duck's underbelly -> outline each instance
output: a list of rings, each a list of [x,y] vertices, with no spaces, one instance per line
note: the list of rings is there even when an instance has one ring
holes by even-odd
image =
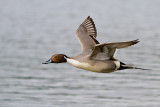
[[[78,68],[84,69],[90,71],[102,73],[107,73],[112,72],[116,70],[116,67],[113,65],[115,64],[111,65],[104,63],[97,63],[92,65],[88,63],[82,62],[76,61],[78,60],[71,59],[67,59],[67,62],[73,66],[77,67]]]

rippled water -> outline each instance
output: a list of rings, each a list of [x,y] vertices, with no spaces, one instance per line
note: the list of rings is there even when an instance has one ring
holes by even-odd
[[[62,1],[50,0],[45,1],[41,0],[0,0],[0,60],[0,107],[83,107],[156,107],[160,107],[160,66],[159,68],[160,60],[160,22],[160,1],[156,0],[100,0],[102,1],[94,0],[81,1],[69,0]],[[144,71],[140,70],[128,70],[113,72],[114,73],[103,74],[91,72],[75,68],[67,64],[56,64],[42,65],[41,63],[49,59],[52,54],[59,53],[64,53],[70,56],[80,53],[80,46],[78,41],[75,36],[75,31],[79,25],[89,14],[94,19],[98,32],[98,40],[102,42],[125,41],[139,38],[141,42],[138,44],[129,48],[118,50],[116,57],[117,58],[126,63],[132,64],[136,66],[152,69]]]

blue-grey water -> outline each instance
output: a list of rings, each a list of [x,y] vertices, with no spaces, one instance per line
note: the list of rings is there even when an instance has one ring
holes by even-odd
[[[0,0],[0,107],[160,107],[160,0],[78,0],[80,1],[72,0]],[[81,48],[77,39],[76,40],[75,31],[79,25],[89,14],[95,22],[97,28],[98,34],[97,38],[101,43],[106,42],[126,41],[130,40],[139,39],[141,42],[129,48],[118,50],[115,55],[115,57],[126,63],[139,67],[148,68],[153,70],[126,70],[105,74],[95,73],[75,68],[67,64],[56,64],[42,65],[41,63],[49,59],[53,53],[63,53],[69,56],[75,55],[81,52]]]

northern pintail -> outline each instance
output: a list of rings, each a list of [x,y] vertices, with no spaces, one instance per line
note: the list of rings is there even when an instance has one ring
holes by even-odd
[[[80,42],[82,49],[82,53],[72,57],[69,57],[63,54],[56,54],[52,56],[49,60],[42,64],[55,63],[61,63],[66,62],[78,68],[84,69],[90,71],[101,73],[107,73],[119,70],[128,69],[144,69],[131,66],[128,65],[114,58],[114,54],[117,48],[118,49],[125,48],[129,46],[133,45],[139,42],[138,39],[136,40],[124,42],[103,43],[101,44],[96,40],[97,32],[94,22],[90,16],[88,16],[84,21],[78,28],[76,32],[77,37]]]

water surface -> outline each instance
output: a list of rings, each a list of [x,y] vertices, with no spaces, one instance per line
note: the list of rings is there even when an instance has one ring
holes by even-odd
[[[40,0],[1,0],[0,3],[0,60],[0,106],[3,107],[60,107],[113,107],[160,107],[160,66],[159,68],[160,60],[160,15],[159,11],[160,9],[160,1],[156,0],[120,0],[103,0],[99,1],[93,0],[82,1],[68,0],[62,1],[50,0],[46,1]],[[136,66],[152,69],[153,70],[130,70],[118,71],[113,73],[103,74],[91,72],[75,68],[67,64],[56,64],[42,65],[41,63],[49,59],[52,54],[59,53],[63,53],[69,56],[75,55],[81,52],[79,43],[75,36],[75,31],[79,25],[89,14],[94,20],[98,31],[98,35],[97,39],[102,43],[107,42],[124,41],[136,39],[140,39],[141,43],[126,49],[117,50],[115,57],[126,63],[132,64]]]

